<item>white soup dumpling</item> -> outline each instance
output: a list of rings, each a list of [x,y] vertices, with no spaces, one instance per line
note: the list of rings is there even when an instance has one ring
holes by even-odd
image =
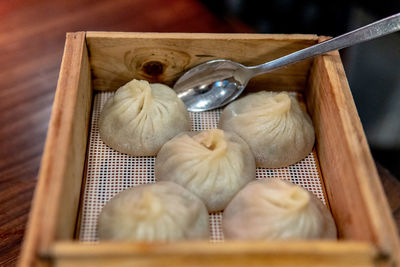
[[[179,185],[169,182],[161,182],[154,184],[149,184],[137,186],[123,191],[115,196],[105,205],[100,214],[98,224],[98,234],[100,240],[125,240],[148,241],[165,241],[195,239],[208,239],[209,235],[209,221],[207,209],[199,198],[195,195]]]
[[[219,128],[229,131],[233,131],[243,138],[249,145],[253,152],[258,167],[269,168],[273,168],[284,167],[297,162],[306,157],[312,150],[315,139],[315,134],[311,119],[305,111],[303,111],[296,97],[284,92],[271,92],[264,91],[256,93],[250,94],[228,105],[222,113],[219,123]]]
[[[337,235],[335,223],[329,211],[318,198],[308,191],[301,187],[292,183],[283,181],[277,178],[269,178],[269,179],[253,181],[240,191],[232,200],[224,211],[222,227],[225,238],[232,239],[266,240],[287,239],[295,239],[299,240],[308,239],[335,239]]]
[[[157,156],[155,164],[155,175],[156,179],[166,181],[171,181],[181,185],[201,198],[210,212],[223,210],[231,199],[242,187],[255,178],[255,161],[251,151],[247,144],[238,136],[234,133],[225,132],[219,129],[213,129],[208,131],[198,132],[189,132],[178,135],[163,146]]]
[[[147,81],[134,79],[118,89],[112,97],[107,101],[100,114],[99,127],[99,132],[102,140],[106,144],[117,151],[135,156],[152,156],[156,155],[162,145],[176,135],[181,132],[190,130],[191,124],[189,114],[183,102],[179,99],[174,91],[166,85],[160,84],[149,84]]]

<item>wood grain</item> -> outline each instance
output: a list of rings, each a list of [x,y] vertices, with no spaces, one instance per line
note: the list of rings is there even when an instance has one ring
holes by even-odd
[[[269,266],[293,266],[294,262],[298,266],[375,266],[380,262],[379,253],[370,245],[354,242],[343,242],[337,243],[318,241],[295,241],[291,242],[279,241],[270,243],[262,242],[226,242],[222,244],[211,244],[205,240],[200,242],[181,243],[177,242],[168,244],[151,244],[117,243],[107,242],[87,245],[74,242],[65,242],[57,243],[49,253],[43,257],[54,259],[58,266],[239,266],[265,266],[267,262]]]
[[[6,127],[0,127],[0,266],[14,266],[18,257],[38,173],[60,66],[65,42],[65,33],[82,30],[103,31],[209,32],[236,32],[251,31],[251,29],[239,23],[229,24],[216,18],[198,2],[194,0],[139,0],[135,1],[121,0],[110,1],[104,0],[88,0],[76,1],[60,0],[56,1],[44,0],[6,0],[0,2],[0,62],[1,66],[0,77],[0,124]]]
[[[83,30],[97,31],[162,32],[251,32],[251,29],[239,23],[229,24],[214,17],[196,0],[138,0],[134,1],[122,0],[109,1],[105,0],[86,0],[76,1],[60,0],[56,1],[44,0],[6,0],[0,2],[0,61],[1,65],[0,80],[0,123],[4,126],[0,130],[0,266],[14,266],[18,256],[32,197],[45,140],[65,40],[65,33]],[[388,194],[392,194],[389,199],[398,201],[398,191],[393,190],[393,183],[400,184],[394,179],[392,183],[388,184]],[[383,180],[393,176],[383,173]],[[397,211],[398,226],[400,224],[400,217]]]
[[[53,109],[39,176],[39,182],[36,189],[29,226],[24,244],[24,252],[21,258],[21,266],[32,266],[38,251],[47,249],[54,239],[69,239],[73,238],[80,194],[86,151],[88,129],[92,98],[91,78],[84,31],[67,35],[63,59]]]
[[[334,52],[316,58],[309,77],[309,86],[306,92],[307,103],[314,122],[317,140],[316,146],[330,204],[340,234],[343,238],[371,242],[375,243],[384,252],[393,257],[393,261],[400,262],[398,257],[400,250],[400,246],[396,228],[371,155],[346,79],[344,79],[345,75],[338,52]]]
[[[94,90],[113,91],[134,78],[147,80],[166,84],[172,86],[176,80],[180,76],[187,70],[197,65],[210,60],[223,58],[233,60],[248,66],[260,64],[315,44],[318,38],[314,35],[245,35],[225,34],[215,35],[211,39],[205,34],[201,34],[194,37],[190,34],[180,33],[169,35],[146,33],[119,33],[87,32],[87,39],[93,75]],[[312,60],[306,60],[276,71],[272,74],[261,75],[251,80],[246,89],[262,88],[266,90],[302,90],[305,86],[309,69]]]

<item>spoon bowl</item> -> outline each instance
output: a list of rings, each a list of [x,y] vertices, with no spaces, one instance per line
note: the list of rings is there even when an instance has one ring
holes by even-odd
[[[191,69],[181,76],[174,85],[174,89],[178,96],[185,104],[189,111],[199,112],[213,109],[224,106],[234,100],[242,93],[248,82],[252,77],[272,71],[282,67],[317,55],[351,46],[363,42],[383,36],[394,32],[400,30],[400,13],[399,13],[350,32],[298,51],[285,56],[260,65],[248,67],[230,60],[220,59],[210,61],[199,65]]]
[[[251,72],[243,65],[233,61],[220,59],[210,61],[199,65],[186,72],[175,84],[174,89],[179,97],[186,105],[188,110],[194,112],[214,109],[225,105],[238,97],[246,86],[248,81],[251,77]]]

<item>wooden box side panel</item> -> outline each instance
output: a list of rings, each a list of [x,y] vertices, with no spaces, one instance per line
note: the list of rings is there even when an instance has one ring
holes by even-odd
[[[86,154],[87,138],[92,95],[90,71],[84,32],[67,34],[64,52],[49,128],[40,171],[38,184],[36,189],[29,222],[21,256],[20,266],[31,266],[35,261],[39,251],[47,250],[55,239],[72,239],[74,234],[79,205],[80,193]]]
[[[306,100],[315,126],[317,142],[316,146],[329,202],[339,231],[340,237],[344,239],[370,242],[377,245],[383,252],[394,256],[397,255],[399,243],[394,223],[383,191],[380,182],[352,97],[338,52],[333,52],[328,55],[320,56],[314,61],[309,78],[309,86],[306,92]]]
[[[373,246],[364,243],[348,242],[298,241],[264,242],[250,241],[227,242],[219,244],[212,244],[206,241],[188,242],[166,244],[138,243],[117,243],[107,242],[89,245],[73,243],[59,243],[54,246],[47,258],[53,259],[57,266],[144,266],[173,266],[178,267],[183,266],[266,266],[311,266],[376,266],[379,256]]]
[[[257,65],[312,45],[316,43],[317,39],[316,35],[282,35],[238,34],[196,34],[168,33],[164,34],[140,33],[121,33],[87,32],[87,40],[93,77],[94,90],[109,91],[115,90],[132,79],[145,79],[151,82],[159,82],[172,86],[176,80],[184,71],[204,62],[215,59],[229,59],[247,65]],[[247,88],[249,90],[255,87],[271,90],[304,90],[311,61],[307,60],[276,71],[272,74],[261,75],[251,80]]]

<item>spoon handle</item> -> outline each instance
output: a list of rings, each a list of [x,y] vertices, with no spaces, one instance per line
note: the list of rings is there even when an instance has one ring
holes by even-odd
[[[248,67],[252,71],[254,76],[272,71],[279,68],[302,60],[308,58],[328,52],[341,49],[386,35],[394,32],[400,30],[400,13],[391,16],[344,34],[312,46],[260,65]]]

